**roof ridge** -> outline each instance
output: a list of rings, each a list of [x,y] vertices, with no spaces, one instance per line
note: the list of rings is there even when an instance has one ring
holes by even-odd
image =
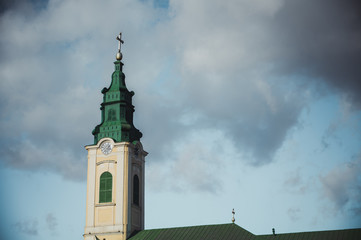
[[[188,228],[200,227],[213,226],[232,225],[235,225],[243,229],[243,228],[238,225],[234,223],[224,223],[220,224],[209,224],[201,225],[187,226],[175,227],[159,228],[145,229],[141,231],[145,231],[156,230],[173,229]]]

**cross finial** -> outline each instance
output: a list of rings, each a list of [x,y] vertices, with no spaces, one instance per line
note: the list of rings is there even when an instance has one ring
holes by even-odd
[[[117,35],[116,40],[120,41],[119,42],[118,49],[119,52],[121,49],[121,44],[124,44],[124,41],[120,38],[122,38],[122,33],[120,32],[118,36]]]
[[[233,214],[232,219],[232,223],[236,222],[235,221],[235,217],[234,219],[235,213],[234,209],[232,209],[232,216]]]
[[[119,41],[118,46],[118,51],[116,55],[116,59],[119,60],[123,59],[122,58],[121,49],[121,44],[124,44],[124,41],[122,39],[122,33],[120,32],[118,36],[116,37],[117,38],[115,39]]]

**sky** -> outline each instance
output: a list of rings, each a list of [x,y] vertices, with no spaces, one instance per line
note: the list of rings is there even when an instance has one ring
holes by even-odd
[[[149,154],[146,159],[146,182],[145,225],[147,229],[171,227],[230,223],[234,207],[236,224],[255,234],[271,234],[274,227],[277,233],[361,228],[361,4],[355,0],[261,0],[257,1],[235,0],[121,0],[42,0],[18,0],[0,2],[0,212],[0,228],[2,237],[16,239],[82,239],[85,223],[87,151],[83,147],[93,143],[92,129],[100,122],[101,89],[110,85],[117,48],[116,36],[122,31],[124,42],[122,49],[127,88],[135,92],[133,103],[135,107],[134,124],[143,133],[142,144]]]

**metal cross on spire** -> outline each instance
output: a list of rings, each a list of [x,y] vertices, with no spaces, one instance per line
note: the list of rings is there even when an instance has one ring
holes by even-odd
[[[121,49],[121,44],[124,44],[124,41],[120,38],[122,38],[122,33],[120,32],[118,36],[117,35],[116,40],[120,41],[119,42],[118,49],[119,52]]]
[[[116,55],[116,59],[119,60],[123,59],[122,58],[121,48],[121,44],[124,44],[124,41],[122,39],[122,33],[120,32],[118,36],[117,35],[116,40],[120,41],[119,42],[118,47],[118,51]]]

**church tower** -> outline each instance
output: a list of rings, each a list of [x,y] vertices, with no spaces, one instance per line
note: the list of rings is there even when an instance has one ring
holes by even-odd
[[[100,108],[101,112],[101,123],[95,127],[92,133],[94,136],[94,144],[86,146],[88,153],[87,188],[86,215],[86,222],[84,236],[84,240],[125,240],[134,232],[144,229],[144,160],[147,153],[143,149],[140,139],[142,134],[133,124],[133,117],[134,107],[132,104],[133,91],[128,91],[125,82],[125,76],[122,70],[123,65],[122,61],[121,45],[123,41],[120,34],[116,38],[119,42],[118,51],[116,55],[115,69],[112,75],[112,80],[109,88],[105,88],[101,91],[103,95],[103,101]]]

